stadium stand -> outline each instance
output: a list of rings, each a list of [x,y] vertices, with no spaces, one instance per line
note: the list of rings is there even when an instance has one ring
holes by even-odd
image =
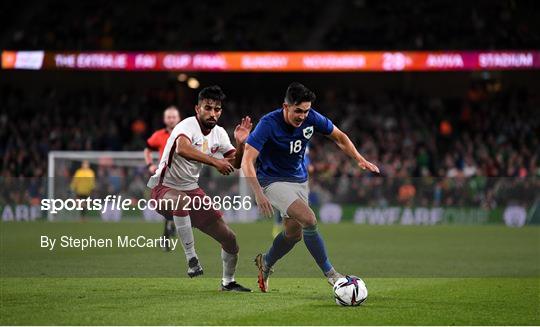
[[[298,2],[280,1],[267,2],[235,1],[235,7],[220,1],[190,2],[173,2],[162,0],[153,0],[138,4],[127,1],[108,1],[76,2],[63,0],[24,2],[30,10],[20,10],[18,4],[5,9],[1,36],[6,48],[20,49],[77,50],[175,50],[183,51],[266,50],[367,50],[398,49],[402,50],[471,49],[533,49],[540,43],[540,28],[538,20],[533,14],[538,5],[535,1],[518,1],[512,0],[461,2],[457,6],[455,1],[415,1],[414,5],[399,0],[383,1],[333,1],[311,0]],[[286,34],[275,28],[276,24],[284,27]]]

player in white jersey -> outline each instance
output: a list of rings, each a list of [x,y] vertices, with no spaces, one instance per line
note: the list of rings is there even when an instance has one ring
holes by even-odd
[[[252,128],[251,118],[247,116],[236,127],[234,133],[236,149],[231,143],[228,135],[224,129],[216,125],[222,112],[222,103],[225,99],[225,95],[219,86],[212,86],[203,89],[198,96],[198,103],[195,107],[196,115],[183,120],[172,131],[156,172],[149,180],[148,185],[152,190],[152,198],[156,200],[171,200],[177,203],[176,207],[160,208],[160,213],[172,213],[179,237],[182,243],[188,264],[188,275],[192,277],[203,274],[202,267],[195,251],[192,227],[196,227],[213,238],[221,244],[222,248],[221,255],[223,263],[223,276],[220,290],[227,291],[235,291],[250,292],[251,290],[242,286],[236,282],[234,276],[237,264],[239,248],[234,233],[224,221],[221,212],[213,209],[205,210],[199,206],[200,210],[185,210],[185,204],[201,201],[206,194],[198,185],[198,179],[203,163],[215,167],[221,174],[228,175],[240,167],[243,155],[245,142]]]

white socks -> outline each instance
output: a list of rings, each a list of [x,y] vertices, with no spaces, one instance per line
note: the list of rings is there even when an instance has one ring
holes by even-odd
[[[189,215],[184,217],[174,216],[174,221],[180,242],[181,242],[188,262],[192,257],[196,257],[194,238],[190,219]],[[238,258],[238,254],[232,254],[228,253],[222,249],[221,252],[221,256],[223,264],[223,276],[222,281],[223,285],[227,285],[235,280],[234,276],[235,274]]]
[[[186,259],[189,262],[192,257],[196,257],[195,246],[193,232],[191,224],[190,215],[183,217],[175,216],[173,217],[179,239],[182,244],[185,253]]]
[[[237,264],[238,258],[238,254],[230,254],[225,251],[222,248],[221,252],[221,256],[223,263],[223,276],[222,281],[223,285],[227,285],[235,280],[234,276]]]

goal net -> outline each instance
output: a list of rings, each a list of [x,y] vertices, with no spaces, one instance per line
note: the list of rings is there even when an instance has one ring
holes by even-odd
[[[58,202],[57,209],[62,199],[64,205],[62,209],[48,210],[48,220],[100,219],[107,221],[117,221],[126,219],[152,221],[159,221],[164,218],[152,208],[147,208],[148,204],[139,202],[140,199],[149,200],[151,191],[146,185],[150,175],[147,168],[142,151],[50,151],[48,158],[48,173],[47,198]],[[239,195],[243,200],[248,193],[247,185],[238,171],[230,176],[222,176],[214,169],[205,167],[201,173],[199,184],[210,197],[217,196],[221,197]],[[251,205],[249,210],[222,210],[227,221],[251,221],[257,218],[257,213],[252,211],[257,206]],[[104,200],[108,196],[112,200],[114,196],[115,202],[102,202],[102,209],[90,211],[71,207],[77,204],[77,199],[83,199],[87,198]],[[76,171],[82,167],[84,162],[93,173],[94,177],[87,177],[84,173],[75,179]],[[121,207],[119,202],[129,199],[132,205],[127,209]],[[153,158],[155,163],[160,160],[155,152]],[[142,209],[137,203],[146,204]]]

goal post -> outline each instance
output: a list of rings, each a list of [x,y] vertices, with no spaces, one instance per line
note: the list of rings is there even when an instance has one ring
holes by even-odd
[[[150,190],[146,185],[150,174],[147,169],[143,151],[50,151],[48,155],[47,184],[47,199],[74,199],[76,195],[71,188],[71,181],[76,170],[81,167],[83,161],[87,161],[95,175],[95,187],[90,198],[103,198],[108,195],[115,195],[137,200],[138,199],[150,199]],[[199,184],[208,194],[222,196],[235,194],[240,195],[243,199],[250,196],[249,190],[240,170],[230,176],[223,176],[210,167],[205,167],[199,179]],[[159,220],[163,218],[153,210],[138,211],[140,210],[124,210],[120,213],[113,210],[102,213],[94,212],[91,217],[99,217],[104,220],[134,219]],[[257,218],[257,214],[251,211],[241,210],[237,212],[224,212],[224,218],[229,221],[240,221],[244,222],[251,221]],[[80,212],[63,210],[62,212],[53,213],[49,210],[47,214],[48,220],[69,220],[80,218]],[[154,163],[159,161],[158,153],[154,151],[153,156]]]
[[[126,185],[129,179],[136,179],[137,184],[136,187],[128,187],[126,196],[142,196],[145,192],[144,188],[149,174],[146,169],[143,151],[50,151],[48,155],[48,171],[47,194],[47,199],[63,199],[74,197],[74,194],[70,187],[74,172],[80,167],[83,161],[88,161],[95,175],[95,190],[92,195],[99,197],[110,191],[113,193],[126,193]],[[65,219],[72,218],[66,212],[53,214],[49,211],[47,215],[49,220]],[[153,160],[159,160],[158,154],[154,153]],[[72,215],[76,215],[73,211]]]

